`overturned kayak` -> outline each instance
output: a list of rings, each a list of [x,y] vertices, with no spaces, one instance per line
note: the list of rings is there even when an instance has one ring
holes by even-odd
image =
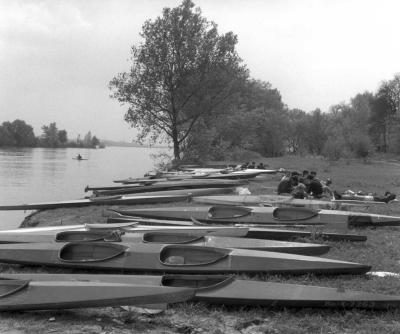
[[[284,223],[290,225],[317,225],[346,229],[350,227],[375,226],[400,226],[400,217],[339,210],[316,210],[300,207],[284,207],[280,208],[272,207],[255,207],[233,206],[214,206],[153,208],[124,210],[114,210],[122,215],[128,215],[153,218],[174,219],[188,220],[193,218],[197,220],[205,222],[236,223],[261,224],[272,225],[280,224]]]
[[[149,244],[180,244],[200,246],[230,248],[260,250],[305,255],[311,255],[315,256],[324,254],[329,251],[330,246],[308,243],[289,242],[281,241],[252,239],[246,238],[219,237],[209,236],[201,236],[193,234],[160,232],[129,233],[110,231],[78,231],[68,231],[56,232],[53,234],[33,234],[21,236],[21,234],[9,234],[6,236],[0,236],[0,244],[9,243],[56,242],[122,242],[134,244],[142,243]]]
[[[61,267],[109,270],[159,271],[163,272],[182,273],[282,273],[294,274],[307,273],[330,274],[363,274],[370,270],[370,266],[361,264],[315,257],[264,251],[209,247],[186,245],[138,244],[101,242],[75,242],[71,243],[40,243],[6,244],[0,245],[0,262],[15,264],[44,265]]]
[[[259,305],[275,307],[300,307],[337,308],[341,309],[346,308],[379,309],[398,308],[400,304],[400,296],[396,296],[356,291],[340,288],[331,288],[315,286],[236,279],[232,276],[220,275],[178,275],[170,274],[161,276],[85,274],[1,274],[0,279],[11,279],[41,281],[53,281],[63,280],[67,281],[106,282],[111,282],[125,284],[141,284],[154,286],[188,288],[194,290],[193,300],[217,304],[231,305],[231,304],[248,306],[253,305]]]
[[[99,281],[67,280],[61,275],[48,279],[35,280],[35,274],[26,279],[21,279],[9,277],[0,279],[0,311],[23,310],[33,310],[56,309],[111,306],[124,305],[129,305],[155,303],[171,303],[185,301],[193,298],[194,294],[193,289],[147,284],[142,283],[140,284],[131,283]]]
[[[63,201],[55,202],[35,203],[16,205],[4,205],[0,206],[0,210],[43,210],[60,208],[81,207],[95,205],[122,205],[145,204],[149,204],[179,201],[186,201],[191,195],[186,194],[176,195],[154,195],[124,196],[120,195],[94,198]]]
[[[337,201],[310,199],[297,199],[290,196],[276,195],[217,195],[215,196],[209,196],[193,197],[191,201],[198,203],[216,205],[234,205],[255,206],[259,205],[279,207],[304,207],[314,209],[346,209],[353,206],[361,206],[356,203],[344,203]]]

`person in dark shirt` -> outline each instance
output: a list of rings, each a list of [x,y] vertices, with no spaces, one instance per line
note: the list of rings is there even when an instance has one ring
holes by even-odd
[[[290,178],[286,178],[282,179],[278,185],[277,191],[278,195],[281,194],[291,194],[292,190],[293,192],[293,187],[298,184],[298,178],[296,175],[292,175]]]
[[[307,187],[307,192],[315,198],[321,198],[323,194],[323,186],[321,182],[317,179],[310,173],[310,174],[307,178],[308,181],[309,179],[309,183]]]

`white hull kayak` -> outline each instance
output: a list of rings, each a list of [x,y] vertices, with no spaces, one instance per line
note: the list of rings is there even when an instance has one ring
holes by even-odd
[[[171,207],[144,209],[116,210],[119,214],[152,218],[175,219],[187,220],[194,219],[204,222],[260,224],[273,225],[284,223],[288,225],[320,225],[335,228],[361,227],[368,226],[400,226],[400,217],[365,213],[348,211],[330,210],[315,210],[307,208],[297,207],[285,207],[281,208],[271,207],[219,206],[202,206],[198,207]]]
[[[250,229],[246,227],[212,226],[154,226],[140,225],[134,222],[129,223],[109,224],[96,224],[49,226],[43,227],[23,228],[11,230],[4,230],[0,231],[0,238],[13,235],[24,235],[29,234],[46,235],[52,235],[55,233],[63,231],[73,231],[96,230],[106,231],[121,230],[127,233],[161,232],[178,233],[182,233],[203,236],[216,236],[239,237],[245,237]]]
[[[259,205],[279,207],[305,207],[315,209],[345,209],[354,206],[361,206],[357,204],[356,205],[348,204],[336,201],[309,199],[296,199],[290,196],[274,195],[216,195],[214,196],[197,196],[192,198],[192,201],[198,203],[216,205],[239,205],[252,206]]]

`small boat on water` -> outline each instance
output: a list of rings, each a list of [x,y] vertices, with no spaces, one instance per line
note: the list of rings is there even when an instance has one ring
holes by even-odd
[[[35,279],[36,275],[30,275],[29,278],[24,279],[11,276],[0,278],[0,311],[64,309],[71,308],[99,307],[125,305],[131,305],[161,303],[172,303],[185,301],[193,298],[195,291],[189,288],[175,287],[147,284],[127,283],[103,280],[104,281],[94,280],[87,281],[79,280],[65,279],[63,275],[54,276],[50,279],[50,275],[39,280]]]
[[[72,230],[43,234],[30,234],[21,236],[21,234],[11,234],[0,236],[0,244],[8,243],[61,242],[123,242],[133,244],[179,244],[200,246],[230,248],[261,250],[285,253],[316,256],[324,254],[329,251],[330,246],[318,244],[255,239],[231,237],[220,237],[180,233],[163,232],[125,233],[124,232],[93,230],[80,231]]]
[[[342,288],[341,289],[307,285],[289,284],[241,279],[237,279],[232,276],[222,275],[189,275],[169,274],[160,276],[138,275],[77,274],[76,274],[0,274],[0,280],[28,280],[37,282],[46,281],[99,282],[105,282],[125,284],[140,284],[151,286],[194,289],[192,300],[216,304],[235,305],[259,305],[273,307],[286,307],[307,308],[311,307],[326,308],[342,308],[381,309],[398,308],[400,304],[400,296],[355,291]]]
[[[359,212],[332,210],[316,210],[300,207],[284,207],[280,208],[272,207],[222,206],[214,206],[184,207],[153,208],[122,210],[116,210],[119,214],[143,217],[168,219],[187,220],[193,219],[203,222],[262,224],[269,225],[273,225],[285,223],[289,225],[301,225],[328,226],[334,228],[346,229],[350,227],[383,226],[400,226],[400,217],[365,213]]]
[[[0,262],[15,264],[36,265],[43,265],[61,267],[106,270],[126,270],[183,273],[271,273],[303,274],[307,273],[330,274],[364,274],[370,270],[370,266],[361,264],[323,258],[291,254],[263,251],[223,248],[187,245],[141,244],[102,242],[84,242],[56,243],[46,243],[0,244]]]

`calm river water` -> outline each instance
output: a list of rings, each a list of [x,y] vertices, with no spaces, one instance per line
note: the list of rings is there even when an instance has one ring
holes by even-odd
[[[59,149],[34,148],[14,149],[0,149],[0,205],[29,203],[36,202],[64,200],[81,198],[85,196],[84,189],[86,185],[96,186],[105,185],[113,185],[113,180],[130,177],[141,177],[148,171],[154,168],[155,161],[150,155],[168,151],[167,149],[157,148],[115,147],[108,147],[104,149],[79,149],[75,148]],[[10,229],[18,227],[26,215],[32,212],[12,211],[0,211],[0,229]],[[72,159],[79,153],[88,160],[79,161]]]

